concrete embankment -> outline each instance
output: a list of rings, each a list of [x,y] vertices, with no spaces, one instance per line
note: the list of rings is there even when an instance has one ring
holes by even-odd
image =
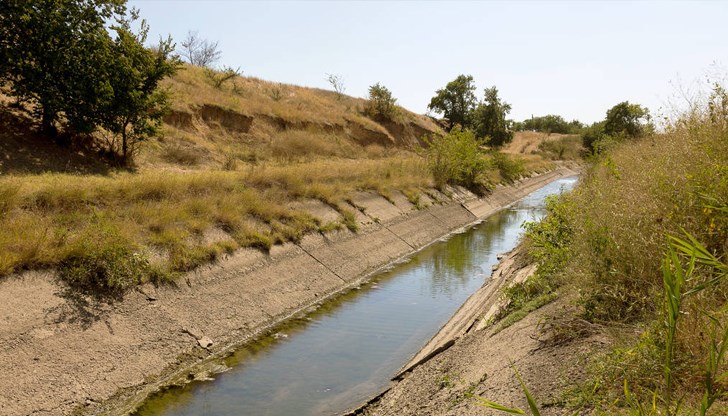
[[[569,299],[558,299],[529,314],[523,319],[500,331],[497,326],[484,325],[501,307],[499,289],[523,280],[532,274],[535,268],[524,255],[523,248],[520,246],[503,258],[486,285],[469,298],[456,314],[398,375],[390,388],[361,407],[350,412],[346,415],[413,415],[445,415],[454,416],[473,415],[494,416],[502,413],[479,405],[474,396],[481,397],[509,407],[528,409],[528,404],[514,372],[516,367],[530,391],[540,404],[542,414],[552,416],[564,414],[560,394],[579,385],[586,376],[584,361],[596,351],[602,350],[610,341],[609,337],[595,330],[567,342],[549,327],[558,317],[573,315],[573,306]]]
[[[375,194],[361,193],[351,200],[358,209],[359,232],[339,231],[324,235],[308,235],[299,243],[274,247],[269,254],[253,250],[241,250],[225,259],[184,276],[175,287],[141,287],[113,305],[95,303],[70,294],[58,285],[50,272],[31,272],[5,279],[0,284],[0,372],[7,375],[0,382],[0,414],[25,415],[126,413],[157,388],[198,371],[200,365],[224,354],[276,324],[305,310],[309,307],[358,284],[386,266],[407,256],[445,235],[487,216],[557,178],[574,174],[569,169],[561,169],[526,179],[511,187],[499,187],[489,198],[479,199],[463,189],[453,189],[448,197],[433,190],[422,202],[430,205],[418,211],[403,195],[393,195],[390,202]],[[330,208],[315,201],[308,201],[305,208],[320,219],[335,215]]]

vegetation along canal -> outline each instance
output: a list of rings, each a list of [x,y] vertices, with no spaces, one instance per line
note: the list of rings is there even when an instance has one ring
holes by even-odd
[[[465,232],[436,243],[419,252],[406,262],[378,275],[358,290],[354,290],[323,306],[303,319],[280,328],[279,332],[248,345],[223,361],[230,371],[216,375],[214,380],[193,383],[161,392],[148,400],[137,414],[141,416],[161,415],[321,415],[341,413],[360,404],[384,389],[395,372],[426,343],[472,293],[488,279],[498,254],[509,251],[517,244],[523,222],[541,219],[546,196],[571,188],[578,179],[571,177],[555,181]]]

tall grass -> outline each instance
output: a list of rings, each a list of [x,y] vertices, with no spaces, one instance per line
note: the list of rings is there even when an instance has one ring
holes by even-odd
[[[728,404],[728,288],[724,285],[728,279],[728,143],[728,94],[717,86],[703,106],[695,106],[666,126],[666,132],[636,142],[619,144],[606,151],[583,176],[580,185],[570,195],[549,202],[547,215],[542,223],[527,224],[529,251],[539,267],[534,277],[505,291],[507,305],[499,317],[505,324],[519,318],[535,302],[563,286],[577,295],[580,318],[595,323],[617,334],[618,340],[609,351],[595,355],[589,368],[590,378],[566,398],[577,408],[590,408],[597,414],[669,415],[696,414],[704,415],[725,409]]]
[[[374,190],[381,193],[424,188],[432,185],[423,160],[415,156],[366,160],[339,159],[298,164],[257,166],[245,171],[223,171],[120,173],[108,177],[53,174],[34,176],[10,176],[0,179],[0,191],[4,196],[0,214],[0,275],[36,267],[62,267],[62,276],[85,287],[107,280],[110,292],[142,279],[132,269],[144,270],[158,277],[188,270],[240,247],[270,248],[272,244],[298,240],[306,233],[322,230],[332,224],[323,224],[309,214],[289,207],[291,201],[306,198],[320,199],[341,211],[341,225],[355,230],[356,224],[343,202],[358,190]],[[82,268],[96,270],[101,277],[98,282],[81,273]],[[221,230],[216,239],[205,238],[209,230]],[[139,259],[136,263],[123,263],[124,258]]]
[[[609,414],[627,411],[648,414],[659,411],[667,415],[678,414],[678,409],[688,414],[706,413],[716,401],[724,400],[728,379],[724,336],[728,299],[722,269],[728,250],[728,135],[724,116],[717,118],[708,107],[681,116],[669,125],[664,133],[630,143],[623,143],[606,152],[583,176],[580,184],[558,210],[550,209],[550,217],[561,212],[560,223],[565,223],[570,233],[563,236],[539,228],[533,237],[540,268],[556,264],[557,282],[578,294],[581,318],[599,324],[619,333],[619,340],[609,352],[596,358],[590,369],[592,376],[582,391],[592,392],[575,400]],[[544,249],[564,246],[566,251]]]

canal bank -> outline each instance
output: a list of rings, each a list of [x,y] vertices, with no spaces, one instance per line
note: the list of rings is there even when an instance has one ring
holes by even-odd
[[[469,299],[432,339],[398,374],[390,387],[360,407],[349,412],[344,416],[411,416],[430,415],[453,416],[496,416],[504,413],[479,404],[478,397],[512,408],[529,409],[529,405],[515,371],[516,369],[538,405],[543,416],[556,416],[575,413],[565,410],[564,392],[578,392],[587,376],[586,364],[595,351],[602,351],[614,341],[601,327],[580,321],[570,321],[563,318],[573,316],[577,305],[574,298],[560,297],[528,314],[522,319],[503,329],[497,325],[487,325],[488,319],[501,307],[497,289],[525,279],[533,273],[534,267],[526,255],[525,248],[521,245],[505,256],[493,272],[493,278]]]
[[[0,289],[3,296],[1,338],[5,345],[0,354],[0,371],[16,376],[0,384],[0,411],[10,414],[124,413],[134,408],[150,393],[171,382],[204,374],[204,366],[273,326],[344,290],[356,286],[386,266],[416,252],[439,238],[494,212],[557,178],[574,174],[566,168],[522,181],[517,186],[498,188],[489,198],[479,199],[463,190],[456,190],[427,209],[417,210],[403,198],[393,197],[394,204],[374,194],[361,194],[351,202],[362,210],[358,219],[361,228],[358,233],[340,232],[305,237],[300,244],[274,247],[270,254],[244,249],[224,260],[185,276],[176,288],[143,287],[115,305],[97,305],[67,297],[48,274],[30,273],[2,281]],[[311,204],[311,214],[326,216],[326,208]]]

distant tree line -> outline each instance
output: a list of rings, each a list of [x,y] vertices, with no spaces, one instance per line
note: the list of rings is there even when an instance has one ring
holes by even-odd
[[[520,122],[514,122],[512,125],[512,129],[516,131],[536,131],[546,133],[573,134],[580,134],[585,125],[576,119],[568,123],[562,116],[550,114],[550,115],[529,118]]]
[[[550,115],[535,117],[519,122],[512,122],[510,126],[514,131],[536,131],[546,133],[575,134],[581,135],[583,146],[593,155],[601,152],[613,143],[627,139],[636,139],[654,132],[654,126],[651,122],[649,110],[641,105],[624,101],[610,108],[606,113],[605,119],[588,125],[576,120],[568,122],[559,115]]]
[[[174,73],[178,67],[178,59],[173,56],[174,46],[170,38],[161,40],[154,48],[145,48],[149,26],[142,20],[137,31],[131,28],[138,19],[138,11],[126,8],[125,0],[5,0],[0,5],[0,82],[7,93],[16,98],[18,106],[26,109],[39,123],[41,132],[51,138],[58,138],[61,131],[66,138],[99,133],[106,150],[127,162],[138,143],[156,132],[168,103],[167,96],[158,88],[160,81]]]

